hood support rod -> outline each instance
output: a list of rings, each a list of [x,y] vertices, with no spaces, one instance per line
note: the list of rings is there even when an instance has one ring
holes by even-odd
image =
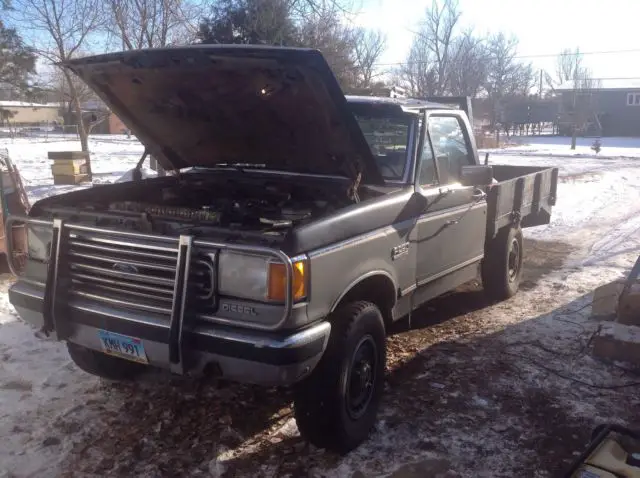
[[[142,165],[149,154],[149,152],[147,148],[145,148],[145,149],[142,156],[136,165],[136,166],[132,174],[133,181],[138,181],[142,179],[142,174],[141,169]]]

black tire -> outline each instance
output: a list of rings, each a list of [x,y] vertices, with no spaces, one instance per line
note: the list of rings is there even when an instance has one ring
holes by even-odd
[[[482,265],[482,280],[485,291],[490,298],[496,300],[505,300],[514,296],[518,291],[522,276],[524,251],[522,231],[520,227],[505,227],[500,230],[497,235],[488,245]]]
[[[340,307],[332,317],[332,329],[327,349],[313,373],[294,388],[294,408],[296,421],[302,437],[318,447],[345,454],[352,450],[366,440],[375,424],[384,386],[384,375],[386,363],[386,337],[383,317],[376,305],[365,301],[349,303]]]
[[[93,375],[110,380],[119,381],[129,381],[134,379],[146,371],[147,368],[143,365],[107,355],[67,341],[67,346],[69,354],[73,362],[82,370]]]

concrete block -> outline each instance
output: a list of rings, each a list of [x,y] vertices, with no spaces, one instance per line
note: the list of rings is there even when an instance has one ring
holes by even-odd
[[[600,320],[615,320],[616,318],[619,296],[624,286],[624,280],[609,283],[595,289],[592,304],[591,317]]]
[[[627,362],[636,365],[640,365],[640,326],[627,325],[616,323],[608,323],[603,325],[599,334],[594,338],[593,353],[596,356],[607,360]]]
[[[623,324],[640,326],[640,284],[633,284],[627,294],[620,298],[618,309],[618,317],[617,322]]]

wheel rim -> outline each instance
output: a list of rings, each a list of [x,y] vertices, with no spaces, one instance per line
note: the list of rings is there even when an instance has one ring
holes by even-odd
[[[518,276],[520,268],[520,261],[521,251],[519,241],[515,237],[511,243],[509,251],[508,264],[508,273],[509,281],[513,282]]]
[[[365,413],[372,398],[377,371],[377,346],[372,336],[368,335],[361,339],[356,347],[351,360],[346,395],[346,408],[349,415],[352,419],[358,419]]]

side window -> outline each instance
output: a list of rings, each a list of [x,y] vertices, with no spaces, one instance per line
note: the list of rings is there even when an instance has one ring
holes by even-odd
[[[421,187],[428,187],[438,183],[437,182],[435,163],[428,136],[425,135],[424,142],[422,150],[419,156],[420,160],[419,165],[419,170],[418,181]]]
[[[436,160],[438,164],[440,175],[440,182],[444,184],[459,182],[461,174],[461,169],[463,165],[468,165],[473,164],[473,160],[466,142],[462,127],[457,117],[449,116],[431,116],[429,119],[429,131]]]

